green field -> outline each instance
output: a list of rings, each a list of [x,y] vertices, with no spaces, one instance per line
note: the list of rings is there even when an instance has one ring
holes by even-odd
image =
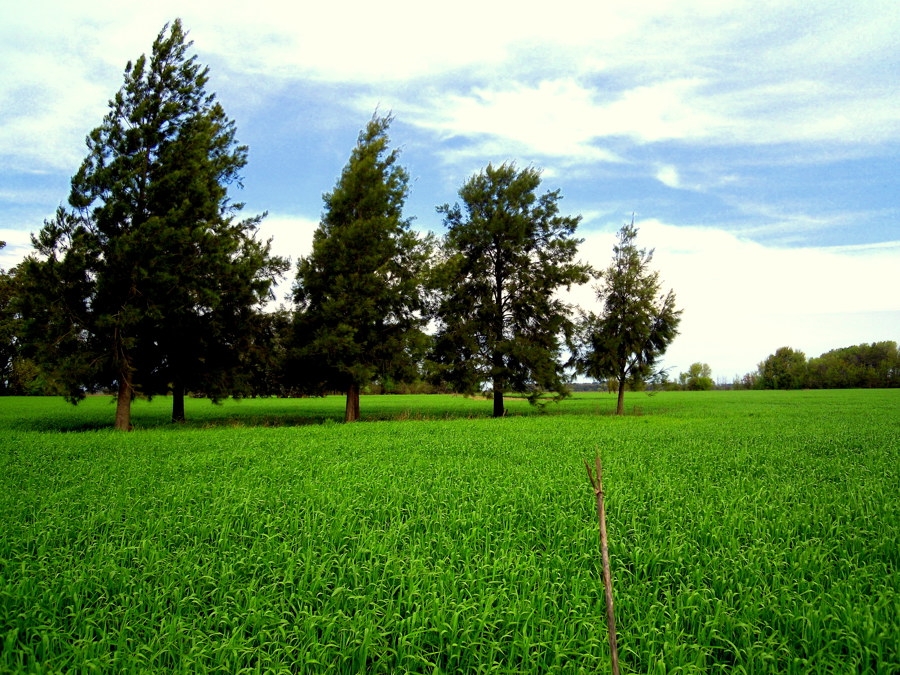
[[[133,434],[108,432],[114,412],[108,398],[91,398],[74,408],[57,399],[0,398],[0,672],[74,672],[595,673],[609,670],[596,515],[582,460],[602,449],[620,654],[624,672],[900,673],[900,390],[795,392],[679,392],[626,396],[626,418],[613,417],[614,396],[583,394],[540,412],[511,400],[509,418],[489,419],[491,402],[453,397],[362,397],[363,423],[342,425],[343,399],[250,400],[217,406],[189,400],[187,426],[168,425],[170,401],[135,402]]]

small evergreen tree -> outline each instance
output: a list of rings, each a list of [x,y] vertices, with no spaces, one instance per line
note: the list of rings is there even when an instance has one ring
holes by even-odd
[[[653,375],[656,362],[677,334],[681,311],[676,309],[674,292],[661,295],[659,274],[650,270],[653,252],[637,248],[635,241],[638,231],[633,221],[620,229],[612,263],[601,275],[601,282],[597,288],[597,299],[604,305],[600,315],[589,312],[582,314],[579,330],[579,346],[575,362],[579,371],[599,381],[608,378],[614,378],[618,386],[617,415],[623,415],[625,386],[630,381],[637,386]]]

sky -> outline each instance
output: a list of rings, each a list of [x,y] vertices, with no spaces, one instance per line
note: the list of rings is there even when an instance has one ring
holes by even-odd
[[[406,213],[419,231],[445,232],[437,205],[456,202],[462,182],[491,163],[512,162],[542,170],[541,192],[559,189],[563,214],[580,216],[581,259],[600,269],[608,266],[617,229],[634,217],[640,247],[655,250],[652,265],[683,311],[679,335],[663,357],[674,378],[696,361],[710,364],[715,379],[726,382],[751,371],[779,347],[790,346],[812,357],[842,346],[900,338],[900,9],[897,0],[800,0],[508,1],[462,0],[438,5],[419,1],[218,2],[157,0],[150,3],[6,1],[0,29],[0,241],[0,268],[9,269],[30,252],[29,238],[68,196],[69,181],[86,155],[84,138],[101,121],[122,81],[125,64],[147,52],[164,25],[180,16],[200,62],[210,67],[209,91],[215,92],[250,152],[241,190],[232,193],[247,215],[269,212],[261,230],[276,252],[296,260],[307,253],[322,210],[322,194],[333,188],[362,129],[375,112],[394,114],[390,137],[411,177]],[[593,288],[585,285],[568,296],[585,310],[600,310]]]

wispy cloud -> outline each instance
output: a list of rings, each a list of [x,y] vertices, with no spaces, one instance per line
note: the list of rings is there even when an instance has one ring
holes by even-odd
[[[99,122],[111,92],[106,92],[89,80],[81,63],[56,58],[53,54],[36,54],[25,60],[22,54],[14,54],[9,60],[3,59],[5,75],[0,76],[0,136],[0,158],[6,169],[25,172],[67,169],[78,164],[86,133],[90,130],[87,119],[94,118],[93,127]],[[36,70],[40,71],[40,77],[33,76]]]
[[[241,93],[243,102],[265,108],[271,100],[262,93],[289,90],[295,82],[341,83],[352,90],[347,101],[360,95],[398,102],[416,123],[443,138],[466,136],[477,146],[489,136],[544,156],[578,163],[619,159],[602,139],[626,137],[638,143],[680,140],[723,144],[798,141],[877,142],[900,139],[898,60],[895,42],[899,6],[891,0],[854,3],[679,2],[664,0],[649,3],[560,1],[549,11],[509,1],[462,0],[437,12],[411,0],[392,1],[377,8],[362,2],[238,4],[226,6],[206,0],[186,4],[168,0],[127,8],[102,0],[89,6],[37,0],[17,7],[0,28],[0,93],[0,154],[7,165],[61,168],[76,160],[84,133],[99,122],[106,101],[119,86],[122,65],[148,49],[162,23],[182,15],[204,62],[216,62],[218,82]]]
[[[549,157],[569,156],[595,162],[590,150],[603,146],[603,139],[627,138],[638,144],[678,141],[715,145],[809,144],[805,150],[795,146],[794,157],[819,150],[820,143],[875,143],[900,140],[898,58],[886,24],[895,26],[900,16],[891,3],[842,6],[832,3],[800,4],[734,2],[714,7],[705,3],[658,3],[651,9],[633,9],[628,20],[616,20],[616,39],[569,43],[548,63],[526,59],[506,62],[501,70],[489,68],[479,74],[479,86],[469,89],[449,87],[426,99],[418,117],[444,136],[487,134],[528,147]],[[548,30],[533,47],[562,42],[561,36]]]
[[[533,87],[521,85],[505,90],[492,90],[477,88],[466,94],[456,94],[435,99],[426,106],[417,106],[411,120],[413,124],[436,133],[443,138],[472,138],[476,147],[485,145],[484,139],[501,139],[504,144],[519,148],[526,153],[543,157],[563,157],[572,162],[617,162],[621,160],[615,153],[591,143],[599,135],[594,116],[593,93],[572,80],[542,82]]]

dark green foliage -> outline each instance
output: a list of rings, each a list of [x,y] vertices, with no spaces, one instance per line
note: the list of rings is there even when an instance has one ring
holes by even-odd
[[[755,380],[757,389],[791,389],[810,388],[819,389],[842,388],[886,388],[900,386],[900,351],[895,341],[883,341],[831,350],[807,361],[804,353],[787,347],[780,348],[758,366],[758,374]]]
[[[761,389],[795,389],[804,388],[807,384],[807,366],[805,354],[801,351],[796,351],[789,347],[781,347],[758,366],[759,377],[757,381],[757,387]]]
[[[325,210],[314,236],[312,254],[299,260],[293,296],[298,308],[295,323],[295,347],[290,368],[294,371],[292,379],[317,393],[335,389],[347,393],[347,422],[359,418],[359,389],[372,382],[388,379],[410,381],[416,378],[416,363],[424,348],[425,297],[422,291],[422,276],[430,256],[430,240],[417,236],[402,212],[408,192],[408,173],[398,164],[399,150],[390,150],[387,132],[393,117],[375,115],[362,132],[333,191],[324,195]]]
[[[590,312],[582,314],[580,325],[580,344],[575,362],[579,371],[598,381],[612,377],[618,382],[618,397],[617,414],[623,414],[625,384],[639,385],[652,376],[657,361],[677,334],[681,311],[675,307],[675,294],[671,291],[662,296],[658,272],[650,271],[653,252],[637,248],[635,241],[638,231],[633,222],[620,228],[612,263],[602,274],[602,282],[597,288],[597,299],[604,305],[600,315]]]
[[[159,32],[149,59],[144,56],[126,66],[124,81],[101,125],[87,137],[88,154],[72,181],[68,210],[62,207],[33,240],[37,254],[23,263],[23,308],[28,348],[74,401],[98,387],[118,389],[116,428],[129,428],[130,400],[138,393],[149,395],[175,391],[174,420],[181,416],[179,404],[186,388],[199,388],[216,397],[239,390],[240,355],[248,338],[245,328],[255,305],[267,298],[272,279],[286,268],[284,261],[270,256],[269,245],[254,239],[260,216],[240,221],[234,216],[243,206],[228,199],[228,187],[240,183],[240,169],[246,164],[247,148],[236,144],[234,124],[205,87],[209,72],[186,54],[190,46],[179,20]]]
[[[48,382],[44,379],[33,361],[23,356],[22,334],[23,330],[18,298],[22,281],[17,267],[7,272],[0,268],[0,395],[45,395],[57,393]],[[5,247],[5,242],[0,242],[0,248]]]
[[[22,317],[20,338],[24,355],[37,363],[55,388],[73,403],[103,386],[115,384],[117,359],[134,341],[118,332],[114,321],[122,317],[100,318],[105,297],[101,296],[97,277],[100,260],[95,241],[73,213],[60,206],[54,218],[45,222],[41,231],[32,237],[36,254],[25,259],[19,267],[16,305]],[[110,342],[115,351],[110,352]]]
[[[433,284],[440,294],[436,315],[438,326],[433,353],[434,378],[447,382],[457,392],[472,395],[489,386],[493,389],[495,417],[504,415],[503,392],[527,392],[533,402],[547,391],[563,397],[567,392],[565,371],[559,361],[561,349],[572,335],[571,308],[557,296],[559,290],[589,281],[590,267],[574,261],[580,241],[573,236],[581,217],[559,215],[559,190],[537,195],[541,174],[536,168],[517,169],[512,163],[498,166],[488,165],[485,170],[471,177],[458,192],[463,204],[439,206],[448,229],[443,244],[443,259],[434,272]]]
[[[896,387],[900,386],[900,351],[895,341],[885,341],[869,344],[864,344],[833,350],[809,360],[807,371],[809,388],[851,388]]]
[[[806,355],[802,352],[793,350],[789,347],[779,347],[774,354],[770,354],[766,360],[759,364],[759,378],[756,385],[761,389],[801,389],[806,386],[807,378]]]
[[[285,377],[284,367],[292,336],[292,317],[288,310],[282,308],[275,311],[257,312],[252,313],[244,327],[250,338],[241,354],[241,373],[244,379],[243,383],[247,396],[258,397],[283,396],[291,395],[294,391]]]

